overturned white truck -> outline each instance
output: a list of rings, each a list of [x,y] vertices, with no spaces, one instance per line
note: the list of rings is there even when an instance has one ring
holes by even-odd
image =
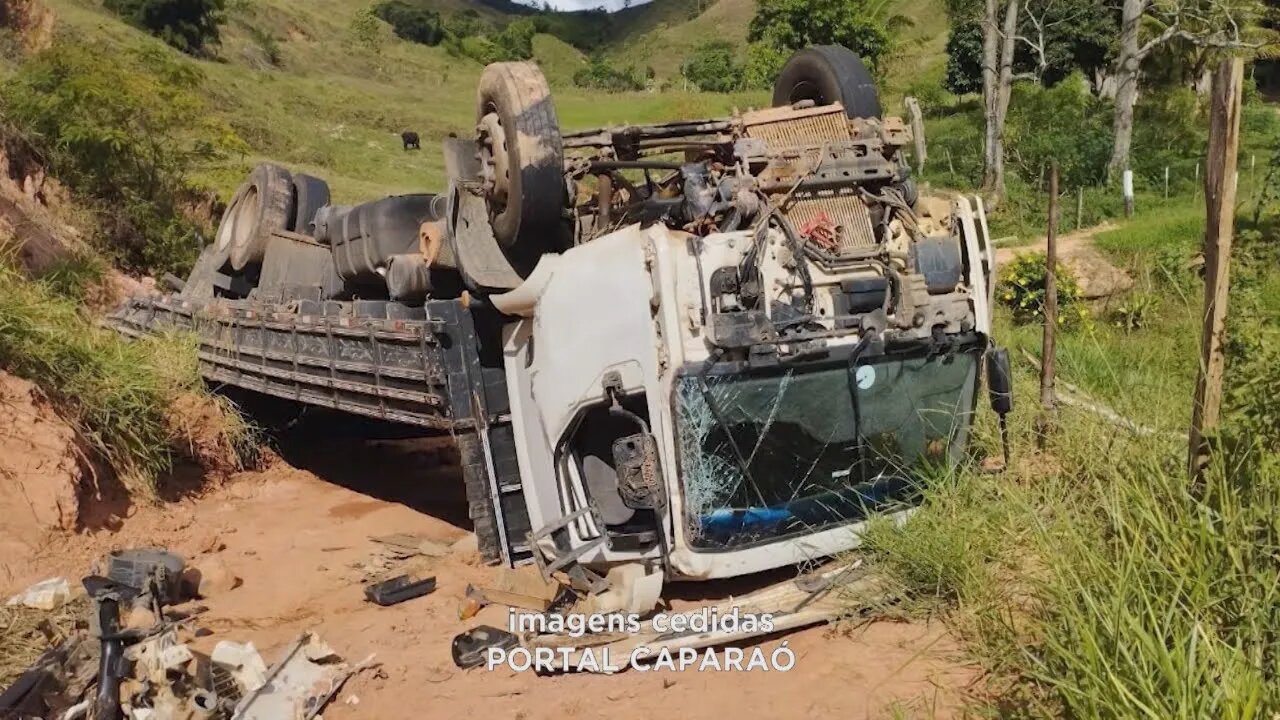
[[[666,581],[732,577],[810,560],[854,547],[867,514],[910,502],[921,467],[963,461],[985,357],[995,411],[1008,412],[1007,360],[991,346],[992,251],[980,200],[919,198],[901,153],[910,133],[899,119],[882,116],[874,85],[858,57],[840,47],[798,51],[778,78],[773,107],[722,118],[561,134],[547,85],[534,64],[492,64],[481,79],[475,136],[444,141],[451,186],[444,195],[400,196],[353,207],[332,207],[322,181],[261,166],[233,199],[214,242],[176,295],[133,299],[112,321],[131,335],[183,327],[200,335],[202,367],[208,379],[287,399],[457,436],[480,550],[494,563],[536,562],[546,575],[561,574],[604,609],[651,608]]]

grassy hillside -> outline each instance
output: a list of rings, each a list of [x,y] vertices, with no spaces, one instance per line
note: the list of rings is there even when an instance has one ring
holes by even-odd
[[[443,47],[428,47],[401,41],[385,25],[374,48],[356,42],[350,28],[352,19],[369,5],[369,0],[243,0],[232,3],[216,60],[191,60],[206,76],[201,90],[211,98],[214,110],[246,143],[251,151],[200,171],[199,180],[227,196],[253,164],[267,158],[328,179],[339,202],[390,193],[436,189],[443,185],[443,165],[435,144],[449,133],[473,133],[473,97],[482,65],[470,59],[450,56]],[[687,0],[659,0],[615,14],[574,13],[556,22],[607,23],[607,42],[598,50],[618,63],[653,67],[660,79],[678,78],[680,64],[698,44],[719,37],[745,46],[747,26],[754,9],[754,0],[717,0],[700,15]],[[711,94],[684,91],[677,80],[673,92],[604,94],[575,87],[571,77],[587,60],[582,51],[555,37],[539,34],[534,41],[535,56],[554,87],[561,122],[566,128],[711,115],[768,103],[767,93]],[[898,0],[899,12],[912,18],[888,81],[895,89],[939,65],[946,27],[940,0]],[[156,41],[104,11],[97,0],[45,0],[57,13],[59,35],[98,45],[106,58]],[[472,8],[486,22],[499,26],[511,19],[510,6],[488,0],[425,0],[446,16]],[[421,133],[424,151],[404,153],[398,135],[407,128]]]
[[[483,66],[469,59],[449,56],[442,47],[427,47],[397,40],[385,26],[377,49],[353,42],[349,29],[352,17],[368,5],[367,0],[311,0],[306,4],[280,0],[262,0],[233,7],[217,61],[192,60],[206,75],[203,88],[218,112],[252,148],[252,153],[204,170],[201,178],[227,196],[253,164],[267,157],[330,180],[338,200],[353,200],[382,194],[439,188],[443,182],[443,164],[434,144],[449,133],[471,134],[475,85]],[[602,95],[572,87],[572,73],[586,60],[579,51],[548,35],[535,38],[535,52],[554,86],[562,125],[571,128],[629,121],[655,121],[672,117],[726,113],[736,106],[763,103],[763,95],[712,95],[680,92]],[[47,0],[58,14],[58,32],[63,36],[100,45],[104,57],[157,41],[121,22],[92,0]],[[424,141],[423,152],[403,153],[398,135],[404,129],[418,130]],[[267,63],[259,38],[264,32],[275,39],[280,59],[278,67]],[[459,0],[438,0],[441,4],[470,5]]]

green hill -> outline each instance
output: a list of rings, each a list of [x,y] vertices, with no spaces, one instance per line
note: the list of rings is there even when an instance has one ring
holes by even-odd
[[[227,195],[256,162],[269,158],[328,179],[339,202],[390,193],[440,188],[444,181],[443,163],[434,145],[449,133],[472,134],[475,85],[483,66],[468,58],[451,56],[443,47],[429,47],[400,40],[383,24],[374,47],[354,41],[351,20],[370,5],[369,0],[232,0],[216,60],[188,60],[201,68],[212,110],[231,125],[253,152],[201,170],[199,179]],[[603,40],[594,50],[619,63],[654,68],[660,80],[678,77],[680,63],[698,44],[714,37],[745,45],[746,31],[754,0],[717,0],[699,15],[687,0],[659,0],[611,15],[597,12],[556,14],[553,30],[564,38],[595,35]],[[562,125],[568,128],[722,114],[738,108],[768,104],[768,93],[711,94],[676,90],[605,94],[574,87],[571,77],[587,60],[583,51],[551,35],[537,35],[534,42],[535,57],[552,83]],[[99,45],[105,57],[156,40],[103,10],[98,0],[43,0],[57,13],[59,36]],[[897,1],[919,20],[906,33],[901,62],[913,76],[936,61],[946,35],[941,0]],[[446,16],[473,9],[483,21],[498,27],[528,11],[500,0],[422,0]],[[398,135],[406,128],[422,134],[424,150],[404,153]]]

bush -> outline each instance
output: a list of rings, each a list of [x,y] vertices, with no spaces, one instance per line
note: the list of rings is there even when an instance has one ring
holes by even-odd
[[[1006,127],[1007,167],[1035,188],[1045,187],[1048,167],[1054,159],[1058,162],[1060,187],[1071,188],[1102,183],[1105,179],[1107,162],[1110,156],[1112,112],[1109,104],[1092,96],[1083,77],[1078,75],[1049,89],[1035,83],[1020,83],[1015,86]]]
[[[226,0],[105,0],[104,6],[130,24],[150,32],[181,51],[191,54],[201,54],[208,45],[217,45],[220,40],[220,26],[225,19]]]
[[[523,18],[510,23],[502,31],[485,35],[448,36],[446,40],[446,50],[451,54],[470,58],[484,64],[496,62],[529,60],[533,57],[533,36],[537,33],[533,19]]]
[[[786,61],[793,52],[789,50],[784,50],[768,43],[756,42],[748,46],[746,62],[743,67],[743,81],[746,88],[771,90]]]
[[[743,88],[743,70],[736,64],[733,45],[727,41],[717,40],[708,42],[698,47],[681,68],[681,74],[701,90],[709,92],[731,92]]]
[[[187,173],[195,163],[220,158],[226,150],[243,149],[243,144],[226,125],[209,120],[199,88],[204,76],[193,64],[176,59],[171,53],[155,48],[116,56],[116,62],[104,63],[98,48],[62,43],[31,58],[12,78],[0,86],[0,98],[7,110],[9,121],[42,153],[53,173],[99,216],[101,248],[130,270],[185,272],[198,249],[191,237],[196,226],[181,215],[179,204],[189,192]]]
[[[380,20],[371,8],[366,8],[356,12],[349,25],[348,31],[351,41],[358,45],[376,53],[381,50],[382,40],[382,34],[380,26]]]
[[[793,51],[811,45],[842,45],[860,56],[873,73],[879,73],[892,48],[892,37],[889,27],[890,22],[909,22],[900,17],[888,18],[883,15],[887,4],[873,0],[757,0],[756,12],[749,25],[749,41],[768,43],[781,51]]]
[[[1043,253],[1031,253],[1018,256],[1000,271],[1000,286],[997,292],[998,299],[1012,310],[1015,321],[1025,323],[1042,323],[1044,319],[1045,287],[1047,268],[1047,256]],[[1066,327],[1085,327],[1089,321],[1089,312],[1084,306],[1078,281],[1068,266],[1059,261],[1055,274],[1058,303],[1058,323]]]
[[[594,58],[587,67],[582,68],[574,74],[573,81],[576,86],[611,92],[619,92],[643,90],[646,83],[640,78],[634,68],[628,67],[624,69],[616,68],[603,58]]]
[[[401,0],[387,0],[375,6],[374,13],[380,18],[391,25],[396,35],[404,40],[430,46],[438,45],[443,40],[444,28],[439,14],[424,7]]]

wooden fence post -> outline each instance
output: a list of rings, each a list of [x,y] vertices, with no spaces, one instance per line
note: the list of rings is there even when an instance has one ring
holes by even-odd
[[[916,98],[908,96],[903,100],[909,113],[915,149],[917,165],[916,171],[917,175],[923,175],[927,158],[927,148],[922,111]]]
[[[1224,346],[1235,208],[1238,180],[1237,161],[1243,77],[1243,62],[1239,57],[1222,61],[1213,76],[1208,149],[1206,160],[1205,185],[1207,220],[1204,252],[1206,279],[1200,365],[1195,392],[1192,422],[1189,437],[1189,472],[1193,478],[1199,478],[1206,467],[1209,453],[1206,438],[1214,433],[1220,418],[1225,361]]]
[[[1056,399],[1054,390],[1056,345],[1056,328],[1058,320],[1058,300],[1056,284],[1057,255],[1058,193],[1058,168],[1056,160],[1050,164],[1049,187],[1049,203],[1046,245],[1046,264],[1043,337],[1040,388],[1041,414],[1037,426],[1037,440],[1041,449],[1045,447],[1047,436],[1053,429],[1056,411]]]

